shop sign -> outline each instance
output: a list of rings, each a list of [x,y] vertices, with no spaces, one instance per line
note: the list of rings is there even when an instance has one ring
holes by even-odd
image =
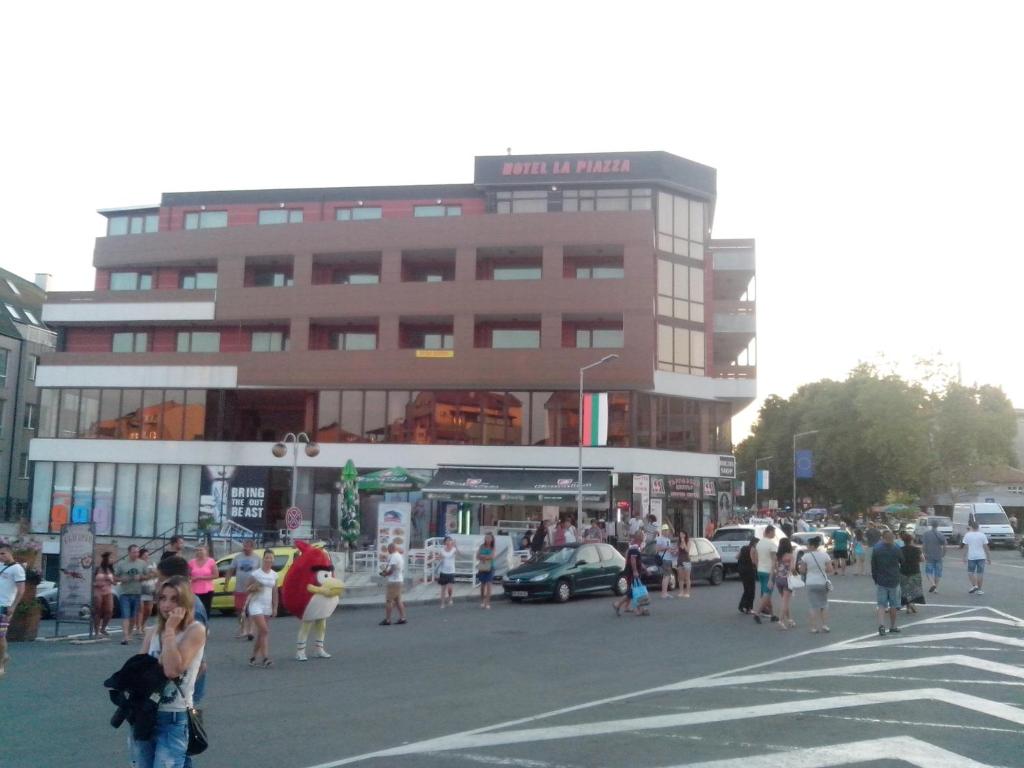
[[[664,497],[666,494],[664,478],[660,476],[651,476],[650,485],[650,492],[653,497]]]
[[[696,479],[692,477],[668,477],[666,480],[668,488],[669,497],[673,499],[694,499],[698,497]]]
[[[449,359],[454,358],[455,354],[454,350],[417,349],[415,352],[415,357],[422,359]]]
[[[715,498],[717,493],[716,482],[713,480],[704,479],[702,483],[703,498]]]
[[[719,476],[723,478],[736,478],[736,460],[734,456],[719,456]]]
[[[391,541],[399,539],[406,550],[409,546],[409,526],[411,514],[411,504],[407,502],[381,502],[378,507],[378,520],[377,541],[378,561],[379,567],[383,567],[389,557],[387,548]]]
[[[650,475],[634,474],[633,477],[633,493],[636,494],[646,495],[650,493]]]
[[[60,535],[60,599],[58,605],[57,621],[88,621],[92,611],[92,585],[93,579],[95,538],[92,525],[88,523],[66,524],[62,527]]]

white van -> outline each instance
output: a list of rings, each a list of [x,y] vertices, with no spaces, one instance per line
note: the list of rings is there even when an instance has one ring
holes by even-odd
[[[999,503],[960,503],[954,505],[952,520],[953,535],[952,540],[956,543],[961,542],[965,533],[969,531],[969,524],[972,519],[977,522],[980,531],[987,536],[991,547],[1002,545],[1012,548],[1016,547],[1016,537],[1003,508]]]

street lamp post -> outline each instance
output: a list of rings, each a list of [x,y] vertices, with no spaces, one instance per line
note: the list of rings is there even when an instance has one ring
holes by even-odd
[[[296,507],[297,485],[297,466],[298,446],[300,442],[305,444],[304,452],[310,458],[317,456],[320,450],[318,443],[311,441],[306,432],[290,433],[286,434],[282,440],[274,445],[271,450],[274,456],[282,459],[287,453],[289,443],[292,447],[293,463],[291,485],[291,507]]]
[[[583,529],[583,411],[583,396],[584,372],[588,370],[619,358],[618,354],[609,354],[597,361],[579,369],[578,431],[578,476],[577,499],[577,525],[582,532]]]
[[[755,504],[755,512],[759,512],[758,493],[759,478],[757,468],[759,463],[773,460],[774,456],[770,456],[764,457],[755,458],[755,465],[754,463],[755,475],[754,482],[755,494],[754,498]]]
[[[818,434],[819,430],[811,430],[793,434],[792,449],[793,475],[793,481],[792,490],[793,494],[792,499],[794,521],[797,515],[797,471],[796,448],[798,438],[811,435]]]

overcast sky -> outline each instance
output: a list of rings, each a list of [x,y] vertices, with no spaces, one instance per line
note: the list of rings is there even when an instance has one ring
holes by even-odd
[[[1021,16],[1013,3],[735,3],[723,2],[309,3],[291,2],[11,4],[0,43],[4,121],[2,266],[30,279],[38,271],[52,272],[51,290],[91,289],[93,239],[104,231],[97,208],[157,203],[163,191],[471,182],[475,154],[665,150],[719,169],[714,236],[757,238],[758,402],[736,418],[735,439],[741,439],[766,394],[790,395],[802,382],[842,377],[860,361],[881,360],[909,375],[914,358],[941,356],[965,381],[998,385],[1023,408],[1021,212],[1024,208]]]

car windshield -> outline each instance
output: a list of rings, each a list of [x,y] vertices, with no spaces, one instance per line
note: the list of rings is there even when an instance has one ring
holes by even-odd
[[[975,521],[980,525],[1008,525],[1008,521],[1005,514],[997,512],[989,512],[987,513],[976,513],[974,516]]]
[[[565,563],[571,560],[577,549],[576,547],[561,546],[547,549],[539,553],[531,558],[531,562],[537,563],[558,564]]]
[[[947,517],[929,517],[926,524],[931,525],[933,522],[938,524],[938,526],[943,527],[951,526],[952,524],[951,518]]]
[[[728,530],[718,529],[713,535],[712,539],[715,541],[741,541],[745,542],[749,540],[753,534],[753,531],[744,529],[736,529]]]

